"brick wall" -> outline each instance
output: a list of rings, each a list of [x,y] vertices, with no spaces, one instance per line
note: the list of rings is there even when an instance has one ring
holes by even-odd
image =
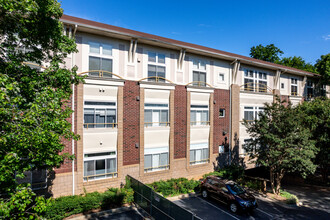
[[[186,157],[186,148],[187,144],[186,140],[187,130],[187,92],[185,86],[180,85],[176,85],[178,86],[175,86],[174,97],[174,149],[174,157],[175,159],[184,158]]]
[[[72,172],[72,161],[66,159],[60,168],[56,168],[54,169],[55,173],[59,174],[60,173]],[[64,144],[64,148],[62,152],[59,154],[67,153],[72,154],[72,139],[64,139],[63,137],[62,142]],[[72,107],[72,96],[65,106],[71,109]],[[72,113],[69,118],[67,120],[71,125],[72,123]],[[75,126],[77,123],[77,116],[75,113]],[[77,109],[77,102],[75,102],[75,109]],[[76,96],[76,85],[75,87],[75,98]],[[76,151],[76,140],[75,142],[75,153]],[[76,163],[75,165],[75,171],[77,170]],[[76,132],[76,126],[75,128],[75,134]]]
[[[219,148],[218,150],[219,145],[223,145],[228,144],[229,140],[229,125],[230,107],[229,109],[230,103],[230,91],[228,90],[216,89],[214,91],[214,102],[215,100],[214,109],[213,134],[213,153],[218,153]],[[219,117],[219,112],[220,108],[226,109],[225,110],[225,115],[224,119]],[[223,135],[224,130],[226,133],[226,135]],[[227,137],[227,141],[225,141],[225,137]]]
[[[136,81],[130,81],[126,80],[123,91],[123,122],[123,165],[139,164],[139,148],[136,148],[135,145],[136,143],[140,143],[139,136],[140,136],[139,132],[139,128],[140,102],[136,100],[136,97],[140,95],[140,90],[139,86]]]

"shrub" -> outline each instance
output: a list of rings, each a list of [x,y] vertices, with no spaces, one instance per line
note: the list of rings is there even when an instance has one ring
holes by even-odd
[[[285,199],[286,197],[286,203],[289,204],[297,204],[299,203],[299,199],[297,198],[298,197],[286,191],[282,190],[280,190],[280,196],[284,197]]]
[[[241,184],[248,188],[253,189],[259,191],[263,190],[263,182],[258,180],[251,180],[241,179],[243,180],[239,181]]]
[[[103,209],[107,209],[120,206],[124,204],[133,202],[134,198],[134,191],[130,188],[116,189],[118,188],[109,188],[106,192],[102,193],[96,192],[90,193],[86,193],[83,195],[67,196],[54,199],[52,203],[48,206],[46,210],[42,216],[47,219],[54,219],[52,220],[62,219],[71,215],[81,213],[85,213],[91,210],[100,208]]]
[[[161,194],[165,197],[188,193],[196,191],[199,189],[199,181],[193,180],[189,180],[185,178],[180,178],[176,179],[172,179],[164,181],[165,180],[158,181],[147,185],[149,186],[155,191]]]
[[[212,175],[222,177],[226,179],[235,180],[243,178],[244,174],[244,168],[240,166],[232,165],[229,166],[221,169],[220,170],[205,174],[203,176],[204,179],[208,176]]]

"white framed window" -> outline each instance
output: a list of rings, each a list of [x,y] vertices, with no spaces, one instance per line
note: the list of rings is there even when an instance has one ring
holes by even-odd
[[[219,145],[219,153],[225,153],[225,146],[223,145]]]
[[[207,163],[209,160],[209,148],[208,143],[200,143],[196,144],[190,144],[190,165],[193,165]]]
[[[156,81],[156,79],[155,77],[162,77],[157,79],[160,82],[165,82],[164,78],[166,78],[166,63],[165,65],[166,58],[165,54],[148,51],[148,77],[153,77],[155,78],[149,78],[148,81]]]
[[[117,177],[117,164],[116,151],[110,151],[112,152],[92,153],[84,154],[84,178],[83,176],[84,181],[96,180],[101,179]]]
[[[259,71],[249,70],[251,69],[245,69],[244,74],[244,90],[246,91],[259,92],[263,92],[263,93],[267,92],[267,73]]]
[[[285,88],[285,84],[283,83],[281,83],[281,89],[284,89]]]
[[[152,127],[165,126],[169,126],[169,109],[168,104],[163,104],[157,103],[159,104],[151,103],[145,103],[144,108],[144,117],[145,127]]]
[[[116,113],[117,111],[116,106],[116,102],[112,102],[92,101],[85,101],[84,104],[84,128],[113,128],[117,127],[117,120],[116,122],[117,117]]]
[[[225,109],[224,108],[220,108],[219,111],[219,116],[220,118],[224,118],[225,116]]]
[[[209,106],[207,105],[191,105],[190,108],[190,121],[191,125],[208,125],[210,124],[209,119]]]
[[[89,71],[96,70],[101,70],[108,71],[103,73],[103,77],[112,77],[112,74],[107,72],[111,72],[113,71],[113,60],[112,49],[112,45],[108,44],[103,44],[95,42],[89,42]],[[99,72],[90,72],[89,75],[94,76],[99,76]]]
[[[196,86],[201,86],[205,87],[206,85],[206,62],[202,60],[198,60],[194,59],[193,62],[193,85]]]
[[[247,122],[251,122],[255,120],[258,120],[259,118],[260,113],[261,113],[264,111],[264,107],[259,107],[245,106],[244,109],[244,118]]]
[[[291,78],[291,95],[293,96],[297,96],[298,94],[298,82],[297,78]]]
[[[149,148],[145,149],[144,160],[144,172],[151,172],[165,170],[169,168],[169,156],[168,147],[165,147],[161,148]]]
[[[218,76],[218,83],[224,83],[225,81],[225,74],[223,73],[219,73]]]

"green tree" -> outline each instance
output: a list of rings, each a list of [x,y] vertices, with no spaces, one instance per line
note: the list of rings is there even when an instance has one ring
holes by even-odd
[[[71,130],[71,125],[67,120],[73,111],[66,107],[72,93],[72,85],[83,81],[76,73],[76,67],[70,70],[62,67],[65,57],[76,50],[75,40],[63,34],[63,26],[59,19],[63,13],[59,3],[54,0],[23,0],[19,1],[9,0],[0,0],[0,147],[0,194],[14,197],[27,192],[30,196],[31,191],[24,191],[24,186],[18,186],[16,179],[24,177],[24,172],[36,169],[50,169],[60,166],[66,158],[71,159],[73,155],[61,154],[64,147],[62,139],[79,139]],[[32,68],[22,63],[26,60],[40,65],[46,63],[47,69]],[[5,201],[10,202],[10,197],[8,201],[2,199],[1,208],[5,207]],[[21,207],[18,211],[24,213],[25,209]],[[24,214],[18,218],[23,219]]]
[[[322,57],[316,61],[315,67],[318,73],[322,76],[321,80],[324,85],[330,85],[330,53],[329,53],[325,55],[320,56]]]
[[[280,60],[280,56],[284,53],[280,49],[273,44],[271,44],[264,46],[260,44],[256,46],[253,46],[250,50],[250,56],[253,58],[270,62],[274,63]]]
[[[330,141],[330,100],[325,97],[321,97],[309,102],[305,102],[298,107],[298,112],[300,116],[303,121],[304,126],[310,128],[312,135],[312,139],[315,140],[315,146],[318,148],[319,152],[316,157],[314,161],[320,168],[324,182],[327,183],[328,176],[330,164],[330,149],[329,145]]]
[[[314,143],[311,139],[311,135],[310,130],[302,125],[301,122],[300,117],[290,103],[286,106],[277,96],[277,101],[270,104],[266,103],[264,111],[259,117],[259,120],[255,120],[251,122],[244,121],[243,123],[246,127],[251,139],[244,147],[246,151],[252,159],[256,158],[256,164],[269,168],[270,172],[270,179],[272,190],[276,194],[280,193],[281,181],[286,172],[299,172],[304,178],[309,173],[313,173],[316,167],[313,163],[312,160],[315,156],[317,150]]]
[[[295,56],[291,57],[284,57],[280,60],[277,63],[282,65],[292,67],[298,69],[299,69],[310,72],[316,73],[316,71],[315,67],[311,64],[306,62],[302,57],[298,56],[299,57]]]

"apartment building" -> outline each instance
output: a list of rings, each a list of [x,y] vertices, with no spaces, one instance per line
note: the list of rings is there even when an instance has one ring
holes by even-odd
[[[74,131],[81,136],[79,141],[65,141],[65,152],[75,154],[76,158],[73,162],[67,161],[59,168],[54,170],[55,174],[47,181],[47,187],[55,197],[63,195],[78,194],[84,191],[103,191],[110,187],[118,187],[125,183],[125,175],[130,175],[147,183],[163,179],[183,177],[190,178],[197,178],[217,167],[229,157],[245,159],[242,143],[249,137],[241,123],[242,119],[253,120],[263,108],[264,102],[273,102],[275,94],[296,104],[313,94],[313,80],[319,76],[312,73],[210,48],[131,30],[65,15],[61,19],[65,26],[65,33],[75,38],[79,52],[70,55],[64,64],[68,67],[77,66],[79,74],[86,75],[85,83],[75,87],[70,105],[75,110],[70,120]]]

